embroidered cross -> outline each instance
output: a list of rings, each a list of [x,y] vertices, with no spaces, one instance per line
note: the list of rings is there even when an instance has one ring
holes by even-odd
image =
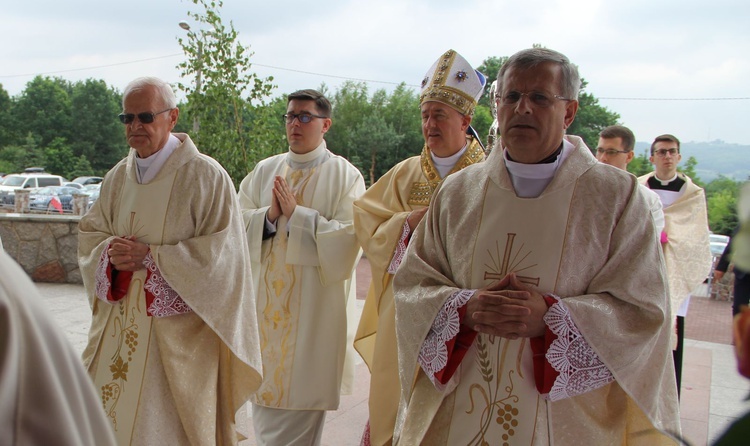
[[[537,277],[526,276],[518,274],[520,272],[538,266],[534,264],[522,267],[520,266],[532,252],[528,251],[522,254],[523,244],[514,253],[513,246],[516,233],[508,233],[505,247],[501,263],[500,261],[499,242],[496,242],[497,255],[493,256],[492,252],[488,251],[494,265],[485,265],[488,269],[484,274],[484,280],[500,280],[511,271],[517,273],[517,277],[521,282],[538,287],[541,278]],[[520,259],[518,255],[523,255]]]

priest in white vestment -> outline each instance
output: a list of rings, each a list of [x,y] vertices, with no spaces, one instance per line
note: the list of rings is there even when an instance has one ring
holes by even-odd
[[[675,328],[673,332],[674,362],[679,394],[681,380],[684,328],[684,318],[687,313],[691,294],[710,274],[713,259],[710,249],[706,199],[703,189],[695,184],[688,176],[676,170],[681,159],[679,140],[673,135],[665,134],[656,137],[651,146],[650,159],[656,170],[639,178],[640,184],[657,194],[663,206],[665,219],[665,225],[660,237],[668,276],[669,291]]]
[[[261,382],[259,341],[250,265],[239,206],[232,180],[218,162],[199,152],[187,134],[171,134],[179,114],[171,86],[158,78],[137,78],[124,90],[122,120],[131,149],[129,155],[105,175],[99,199],[79,223],[79,263],[93,312],[89,341],[83,356],[120,445],[178,444],[183,445],[235,445],[239,440],[235,427],[235,414]]]
[[[577,113],[580,81],[576,68],[562,53],[536,47],[510,56],[499,72],[497,90],[498,121],[501,139],[484,163],[472,165],[446,178],[432,199],[430,209],[412,237],[408,252],[394,279],[399,362],[403,392],[394,439],[396,444],[620,445],[675,444],[680,431],[675,379],[669,359],[670,312],[663,261],[649,209],[634,176],[598,163],[580,137],[563,135]]]
[[[470,123],[478,100],[484,92],[486,78],[454,50],[447,50],[430,68],[424,78],[420,98],[420,107],[425,144],[421,154],[402,161],[387,172],[354,203],[354,223],[357,237],[368,259],[372,272],[372,280],[355,337],[354,346],[370,369],[369,418],[362,441],[362,446],[391,444],[400,392],[392,283],[393,276],[403,258],[412,232],[424,215],[434,190],[445,177],[470,165],[484,160],[484,150]]]
[[[343,158],[328,151],[324,137],[331,125],[331,103],[316,90],[300,90],[288,96],[287,112],[284,116],[289,151],[260,161],[241,183],[239,193],[256,287],[264,381],[252,398],[252,416],[256,439],[259,445],[312,445],[320,443],[326,411],[338,409],[340,393],[350,393],[354,372],[352,341],[354,333],[352,315],[356,293],[354,270],[361,253],[353,229],[352,202],[364,192],[364,181],[359,170]]]
[[[45,309],[35,286],[18,264],[0,249],[0,365],[0,445],[113,446],[117,444],[99,398],[77,354]]]

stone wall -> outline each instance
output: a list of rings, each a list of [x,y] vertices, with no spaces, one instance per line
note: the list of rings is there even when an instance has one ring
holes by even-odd
[[[33,280],[39,282],[82,283],[77,258],[78,236],[78,223],[81,217],[70,215],[40,215],[28,214],[0,213],[0,237],[4,250],[20,264]]]

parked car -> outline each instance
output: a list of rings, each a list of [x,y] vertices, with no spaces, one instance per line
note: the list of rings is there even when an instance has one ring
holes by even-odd
[[[78,189],[79,191],[83,191],[85,186],[79,183],[71,182],[65,182],[61,185],[67,187],[72,187]]]
[[[72,208],[73,194],[77,194],[81,192],[76,188],[61,186],[54,186],[36,189],[32,191],[29,198],[29,206],[30,210],[45,211],[59,211],[52,201],[57,200],[60,204],[63,212],[72,212]]]
[[[102,183],[103,179],[102,177],[94,176],[82,176],[74,179],[73,182],[76,183],[83,185],[96,184]]]
[[[12,174],[5,176],[1,185],[0,183],[0,203],[6,205],[15,205],[15,190],[28,188],[32,189],[49,186],[61,186],[64,181],[63,177],[46,173],[23,173],[21,174]]]
[[[721,256],[726,246],[730,242],[730,237],[725,235],[717,234],[710,234],[709,236],[710,248],[711,252],[714,257]]]
[[[98,199],[101,187],[101,183],[97,184],[91,184],[84,186],[84,190],[83,192],[89,195],[88,206],[88,210],[92,206],[94,202]]]

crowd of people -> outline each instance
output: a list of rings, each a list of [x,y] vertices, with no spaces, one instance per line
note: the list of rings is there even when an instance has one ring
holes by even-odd
[[[259,162],[236,189],[221,164],[200,152],[188,134],[172,133],[180,113],[171,85],[154,77],[135,78],[124,90],[121,119],[131,151],[104,178],[99,199],[79,223],[79,262],[93,317],[82,364],[70,360],[67,346],[58,354],[68,369],[47,374],[76,383],[66,387],[48,377],[38,389],[63,402],[41,410],[20,402],[12,416],[4,407],[2,438],[19,445],[37,434],[55,444],[184,445],[234,445],[240,440],[235,427],[238,408],[250,401],[255,438],[258,445],[320,445],[326,416],[352,388],[355,355],[361,355],[370,371],[369,417],[362,435],[348,443],[365,445],[470,444],[538,445],[680,444],[679,399],[684,318],[691,293],[712,268],[704,191],[678,170],[680,141],[668,133],[654,138],[650,160],[656,170],[639,179],[625,171],[634,154],[635,135],[623,125],[604,128],[595,149],[565,131],[576,117],[581,80],[576,66],[563,53],[535,47],[510,56],[493,79],[494,136],[486,148],[471,125],[474,110],[489,80],[456,51],[447,50],[426,70],[419,97],[424,144],[420,154],[401,161],[367,189],[359,169],[327,148],[325,135],[334,123],[330,101],[318,91],[306,89],[288,95],[285,119],[288,151]],[[353,316],[358,262],[363,252],[371,267],[372,279],[358,326]],[[64,429],[38,421],[23,411],[73,412]],[[4,371],[0,395],[19,401],[35,395],[30,385],[9,385]],[[57,357],[33,358],[14,347],[22,368],[59,361]],[[0,280],[0,311],[10,295],[22,293]],[[13,339],[35,331],[32,325],[13,330]],[[12,270],[11,261],[0,256],[0,268]]]

